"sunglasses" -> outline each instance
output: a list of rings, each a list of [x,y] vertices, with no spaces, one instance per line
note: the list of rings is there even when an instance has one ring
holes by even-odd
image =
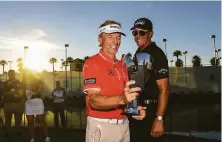
[[[137,30],[133,30],[135,31],[132,31],[132,35],[135,36],[137,36],[139,34],[141,36],[145,36],[145,35],[148,31]]]

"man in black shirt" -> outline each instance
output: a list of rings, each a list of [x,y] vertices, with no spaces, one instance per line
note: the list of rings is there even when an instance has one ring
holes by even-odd
[[[144,120],[138,121],[134,119],[130,119],[131,142],[141,142],[145,141],[154,142],[161,141],[164,130],[163,119],[166,108],[167,107],[168,97],[170,93],[169,86],[169,73],[168,62],[166,57],[164,53],[151,39],[153,35],[153,27],[152,23],[149,19],[145,18],[141,18],[136,20],[133,27],[131,29],[136,43],[139,47],[134,55],[134,59],[136,58],[136,54],[141,53],[148,53],[151,57],[152,69],[151,74],[145,85],[144,90],[139,97],[139,105],[147,107],[147,115]]]
[[[60,115],[62,127],[65,128],[66,124],[65,126],[65,116],[64,112],[65,110],[65,106],[64,102],[66,97],[66,92],[64,88],[60,86],[60,81],[56,81],[56,87],[53,91],[52,94],[53,100],[53,104],[54,120],[54,124],[56,128],[59,128],[59,115]]]
[[[24,110],[24,93],[22,90],[22,83],[18,80],[15,78],[16,74],[14,70],[10,70],[8,71],[8,75],[9,79],[8,80],[4,82],[4,87],[3,100],[4,110],[5,122],[5,126],[10,133],[12,115],[14,114],[15,123],[16,133],[20,133],[20,127]]]

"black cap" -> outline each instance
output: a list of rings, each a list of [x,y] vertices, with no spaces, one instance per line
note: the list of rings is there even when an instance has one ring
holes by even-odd
[[[139,19],[134,22],[134,26],[129,30],[134,30],[135,28],[139,28],[145,30],[151,30],[152,32],[153,28],[153,25],[151,21],[149,19],[145,18],[141,18]]]

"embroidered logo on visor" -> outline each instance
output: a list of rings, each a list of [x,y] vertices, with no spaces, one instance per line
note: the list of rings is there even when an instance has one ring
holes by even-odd
[[[120,33],[125,36],[125,34],[121,32],[121,27],[117,24],[112,24],[104,26],[100,28],[99,29],[99,34],[104,33]]]
[[[96,84],[96,78],[89,78],[84,80],[84,85],[91,84]]]

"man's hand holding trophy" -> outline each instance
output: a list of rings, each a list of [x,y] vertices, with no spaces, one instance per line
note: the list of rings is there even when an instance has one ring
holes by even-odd
[[[150,55],[149,55],[145,53],[137,53],[134,59],[132,59],[132,55],[129,53],[123,57],[123,63],[124,61],[127,67],[129,80],[130,80],[126,86],[125,91],[125,93],[127,93],[126,90],[128,90],[130,92],[134,92],[131,96],[126,94],[125,94],[128,101],[128,104],[126,109],[125,110],[125,114],[130,115],[132,115],[132,117],[138,120],[143,120],[141,119],[145,118],[146,113],[145,109],[147,108],[145,107],[143,107],[138,104],[138,98],[139,94],[143,92],[143,88],[144,88],[147,81],[150,75],[152,65],[150,61]]]

